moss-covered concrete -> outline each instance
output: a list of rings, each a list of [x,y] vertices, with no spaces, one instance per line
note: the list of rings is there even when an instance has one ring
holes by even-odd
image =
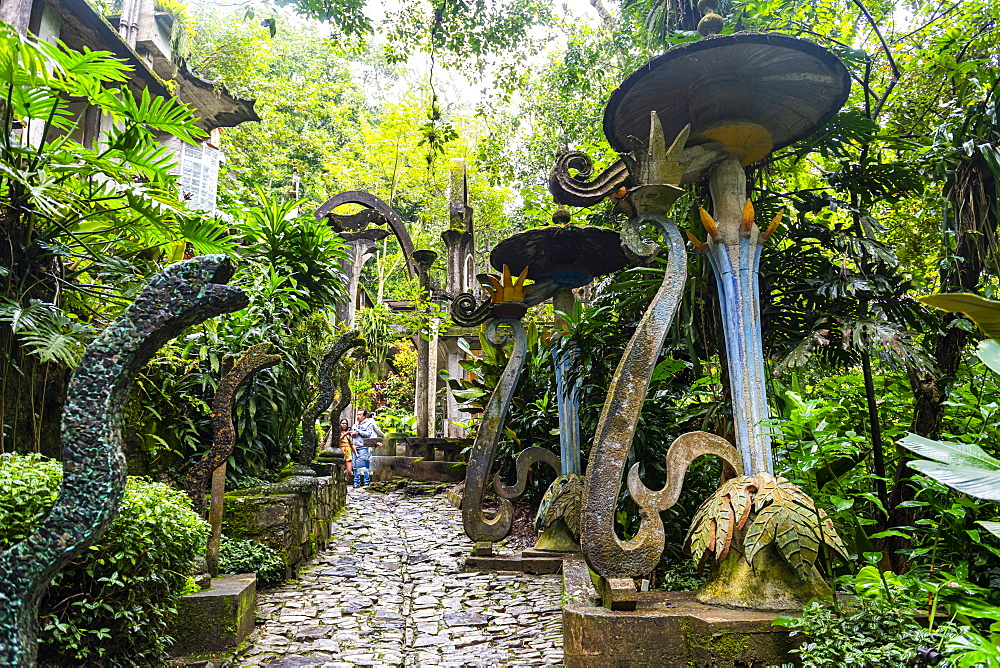
[[[176,639],[170,653],[175,656],[184,656],[209,652],[216,652],[235,647],[245,639],[254,628],[255,614],[256,575],[252,574],[226,575],[213,579],[211,588],[203,591],[182,596],[177,605],[178,612],[172,624],[171,634]]]
[[[268,545],[282,557],[286,565],[286,577],[293,577],[304,562],[317,551],[325,548],[329,539],[333,517],[344,507],[346,500],[346,483],[342,467],[335,467],[335,475],[327,477],[291,477],[267,487],[232,492],[225,495],[223,533],[232,538],[248,540]]]
[[[613,611],[598,605],[586,564],[580,559],[566,559],[563,566],[565,606],[563,610],[564,661],[567,668],[593,668],[638,666],[718,668],[767,666],[793,662],[787,653],[795,646],[785,627],[772,626],[776,613],[728,609],[705,605],[695,601],[694,592],[639,592],[636,611]]]

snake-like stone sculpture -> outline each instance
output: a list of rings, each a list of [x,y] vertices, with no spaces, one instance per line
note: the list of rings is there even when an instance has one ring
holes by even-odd
[[[194,510],[203,516],[205,511],[205,485],[212,473],[227,460],[234,448],[236,437],[232,414],[233,405],[236,393],[249,381],[252,375],[264,369],[274,366],[280,362],[280,356],[270,353],[273,346],[269,341],[249,347],[229,372],[223,376],[217,388],[212,407],[212,419],[214,434],[212,449],[191,468],[185,479],[185,490],[191,499]]]
[[[170,265],[154,277],[131,305],[88,346],[69,383],[61,427],[64,467],[60,492],[49,514],[31,535],[0,553],[0,666],[33,666],[37,655],[36,618],[40,598],[53,577],[77,555],[98,540],[117,513],[124,495],[126,473],[121,434],[124,404],[138,373],[159,348],[186,328],[216,316],[244,308],[249,302],[241,289],[224,285],[233,275],[233,266],[224,255],[208,255]]]
[[[322,360],[318,372],[318,392],[304,412],[301,421],[302,445],[297,457],[298,465],[309,466],[316,457],[318,446],[316,434],[316,421],[330,406],[334,399],[336,389],[335,384],[334,370],[341,357],[352,348],[365,345],[366,341],[356,330],[351,330],[341,336]]]
[[[634,464],[628,473],[628,487],[631,497],[640,507],[651,508],[659,512],[665,511],[677,503],[681,492],[684,478],[691,463],[701,455],[714,455],[719,457],[734,471],[736,476],[744,476],[744,468],[742,456],[728,441],[721,437],[707,432],[696,431],[686,433],[680,436],[671,444],[666,456],[666,467],[667,479],[663,488],[658,491],[649,490],[639,479],[639,463]]]
[[[505,498],[500,496],[500,507],[492,518],[486,518],[481,505],[499,440],[527,355],[527,340],[525,331],[519,319],[493,319],[486,324],[485,338],[488,344],[497,347],[502,347],[510,337],[499,332],[501,325],[511,328],[514,342],[512,352],[499,381],[486,406],[469,458],[462,507],[463,525],[467,535],[475,542],[496,542],[503,539],[510,530],[513,516],[513,505]]]
[[[516,483],[512,486],[503,485],[499,473],[495,474],[493,481],[494,488],[499,496],[506,499],[514,499],[522,495],[526,487],[529,470],[535,464],[541,462],[550,466],[558,475],[561,470],[561,459],[557,454],[545,448],[537,446],[532,446],[521,451],[517,456],[515,461]]]
[[[659,561],[664,541],[663,525],[658,513],[650,507],[640,506],[640,529],[631,540],[624,541],[615,534],[615,509],[621,488],[626,460],[657,359],[679,303],[686,277],[686,253],[681,235],[675,224],[660,214],[644,213],[637,222],[655,223],[662,229],[668,253],[666,270],[660,288],[639,324],[618,365],[600,416],[593,443],[583,494],[581,544],[587,562],[594,571],[607,579],[635,577],[651,572]]]

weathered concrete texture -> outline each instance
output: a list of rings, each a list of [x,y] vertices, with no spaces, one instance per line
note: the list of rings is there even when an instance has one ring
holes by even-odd
[[[318,551],[324,549],[330,538],[331,523],[337,512],[345,506],[346,482],[342,469],[336,466],[336,474],[329,477],[298,477],[288,478],[268,487],[226,493],[223,533],[232,538],[250,540],[268,545],[277,551],[286,562],[286,577],[293,577],[306,560]]]
[[[373,456],[372,461],[372,479],[376,481],[388,480],[392,478],[405,478],[416,481],[425,482],[457,482],[464,479],[466,467],[465,462],[433,461],[415,457],[401,456]]]
[[[564,561],[564,589],[568,603],[563,610],[565,667],[592,668],[637,666],[726,668],[737,666],[766,666],[791,662],[786,653],[794,646],[784,628],[771,626],[777,614],[727,609],[704,605],[694,600],[694,592],[639,592],[636,611],[612,611],[596,605],[596,595],[585,563],[578,559]]]
[[[226,575],[213,579],[210,589],[181,597],[177,605],[178,613],[172,624],[171,633],[176,639],[170,653],[179,656],[221,651],[238,645],[254,630],[255,615],[256,574]]]
[[[347,514],[336,523],[328,550],[303,570],[298,581],[260,595],[257,615],[266,621],[251,635],[250,643],[233,658],[235,666],[409,666],[553,666],[562,663],[560,621],[561,588],[558,576],[460,572],[460,566],[473,545],[463,533],[460,513],[448,504],[443,494],[411,496],[401,490],[380,495],[364,489],[350,491]]]

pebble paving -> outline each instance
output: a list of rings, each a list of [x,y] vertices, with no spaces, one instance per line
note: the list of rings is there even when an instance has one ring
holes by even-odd
[[[448,504],[443,494],[413,497],[398,491],[386,494],[351,489],[348,494],[348,513],[337,521],[329,547],[286,586],[258,594],[258,626],[246,647],[233,659],[236,666],[268,666],[272,668],[372,666],[531,666],[562,664],[561,607],[562,587],[559,575],[537,576],[519,574],[462,572],[461,565],[473,546],[462,529],[460,512]]]

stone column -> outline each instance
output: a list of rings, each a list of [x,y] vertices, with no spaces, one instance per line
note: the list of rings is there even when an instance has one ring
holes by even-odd
[[[436,386],[436,378],[432,379],[435,384],[432,386],[429,378],[432,371],[436,376],[436,336],[434,349],[430,348],[430,342],[418,334],[414,339],[418,360],[416,379],[415,404],[415,413],[417,417],[416,431],[418,437],[425,438],[433,431],[433,424],[428,421],[428,417],[433,417],[433,408],[428,408],[434,399],[434,391],[429,389]],[[413,259],[418,265],[418,277],[422,293],[429,295],[430,277],[430,269],[437,256],[434,251],[426,250],[418,250],[413,253]],[[435,359],[431,364],[432,351]]]
[[[575,361],[575,356],[570,354],[559,354],[554,356],[557,386],[557,398],[559,415],[561,475],[581,474],[580,455],[579,413],[578,384],[565,378]],[[559,288],[552,297],[554,310],[566,313],[572,313],[576,302],[572,289],[568,288]],[[556,315],[556,327],[564,327],[565,321]]]
[[[348,258],[343,261],[342,267],[348,280],[348,299],[346,303],[337,307],[337,314],[338,320],[349,328],[353,326],[357,307],[360,278],[363,267],[374,254],[376,249],[375,243],[365,238],[348,242]]]
[[[441,234],[447,249],[446,262],[446,292],[451,299],[463,292],[476,292],[473,225],[472,220],[473,209],[468,206],[467,182],[465,160],[453,159],[451,164],[450,201],[450,227]]]

